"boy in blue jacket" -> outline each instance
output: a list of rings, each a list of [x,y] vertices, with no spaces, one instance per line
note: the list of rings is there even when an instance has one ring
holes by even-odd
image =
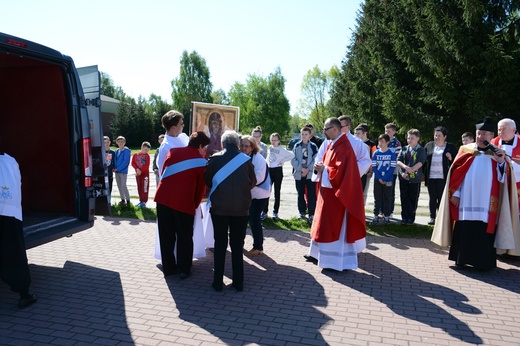
[[[114,170],[116,181],[121,198],[121,205],[127,205],[130,201],[130,195],[127,186],[127,179],[128,169],[130,162],[131,154],[131,150],[125,146],[127,140],[122,136],[118,136],[116,140],[118,147],[115,153],[115,157],[114,162],[115,166]]]
[[[379,214],[382,212],[384,216],[383,224],[389,224],[390,222],[389,218],[391,213],[391,209],[393,192],[393,178],[396,165],[396,155],[388,146],[390,139],[389,134],[383,134],[378,137],[379,148],[375,151],[372,157],[372,166],[374,177],[374,217],[372,223],[374,225],[379,223]]]

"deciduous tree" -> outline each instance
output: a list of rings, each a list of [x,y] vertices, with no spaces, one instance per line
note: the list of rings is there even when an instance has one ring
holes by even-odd
[[[263,140],[266,141],[270,133],[277,132],[283,136],[289,132],[289,119],[290,105],[285,93],[285,79],[282,74],[281,70],[278,66],[268,77],[253,74],[248,76],[246,84],[242,84],[237,82],[233,85],[229,93],[230,105],[236,106],[240,107],[240,130],[244,133],[250,133],[254,127],[259,125],[262,127],[264,136]]]
[[[212,103],[212,84],[210,80],[210,72],[208,67],[204,58],[195,51],[190,53],[183,51],[180,61],[180,72],[178,77],[173,79],[171,83],[173,91],[172,90],[173,107],[185,116],[184,120],[185,124],[184,130],[189,131],[190,127],[191,105],[192,101]]]

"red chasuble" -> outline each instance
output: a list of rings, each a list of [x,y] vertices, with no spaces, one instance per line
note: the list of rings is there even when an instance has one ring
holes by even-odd
[[[324,164],[326,167],[332,188],[327,188],[319,186],[315,216],[311,229],[311,237],[315,242],[324,243],[333,242],[339,240],[340,232],[345,211],[347,211],[347,218],[346,243],[353,243],[358,240],[366,237],[366,229],[364,203],[363,192],[357,164],[355,154],[349,141],[344,134],[334,144],[332,149],[328,148],[324,156]]]

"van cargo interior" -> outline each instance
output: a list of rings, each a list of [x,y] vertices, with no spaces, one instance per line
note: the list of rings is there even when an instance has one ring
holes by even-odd
[[[0,53],[0,133],[3,151],[14,157],[19,163],[22,179],[22,203],[24,218],[24,227],[59,215],[66,216],[74,215],[73,191],[71,155],[71,123],[72,116],[68,116],[68,109],[72,109],[66,102],[63,73],[59,66],[31,59]]]

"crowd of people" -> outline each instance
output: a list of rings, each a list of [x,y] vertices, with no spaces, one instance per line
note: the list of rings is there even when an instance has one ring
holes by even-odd
[[[397,184],[401,207],[400,225],[414,225],[422,181],[426,186],[429,197],[429,224],[435,226],[432,241],[445,246],[451,246],[449,258],[461,267],[470,266],[485,270],[495,267],[495,250],[520,256],[519,222],[503,211],[505,205],[518,205],[518,197],[513,188],[505,197],[498,185],[512,180],[520,181],[520,147],[514,121],[504,118],[498,125],[498,137],[493,136],[496,130],[489,118],[476,125],[476,135],[468,131],[461,136],[463,146],[459,148],[447,141],[448,130],[441,126],[434,128],[432,141],[422,140],[417,128],[406,131],[406,146],[396,136],[398,129],[394,123],[387,124],[375,143],[370,139],[368,126],[360,123],[351,134],[352,120],[347,116],[326,119],[323,129],[324,139],[317,137],[312,123],[301,127],[299,139],[290,142],[288,150],[281,145],[281,136],[275,132],[269,136],[270,146],[262,142],[263,133],[259,125],[248,135],[241,135],[229,129],[220,134],[221,144],[209,155],[207,151],[213,140],[205,131],[194,132],[189,138],[183,131],[183,115],[172,110],[161,118],[166,134],[159,137],[160,146],[153,159],[153,170],[156,176],[157,188],[156,196],[158,225],[156,255],[162,262],[161,268],[165,277],[178,274],[182,279],[190,277],[195,248],[213,248],[215,265],[212,287],[217,291],[222,291],[226,249],[229,243],[232,255],[233,286],[238,292],[243,290],[243,257],[246,228],[249,223],[253,240],[252,248],[244,253],[248,256],[264,255],[262,220],[269,216],[279,219],[284,163],[290,162],[296,190],[298,215],[311,223],[311,243],[305,259],[323,268],[341,271],[357,268],[357,256],[366,246],[365,207],[369,186],[373,186],[374,207],[371,225],[390,224],[394,213]],[[145,207],[148,197],[150,144],[146,141],[131,159],[123,137],[117,137],[117,151],[107,150],[107,162],[111,164],[121,196],[121,205],[130,202],[126,187],[126,176],[130,163],[135,170],[140,202],[138,206]],[[173,196],[194,196],[189,202]],[[269,211],[271,193],[275,197]],[[510,198],[509,204],[503,203],[502,198]],[[496,232],[509,226],[509,231]],[[482,185],[477,178],[486,180]]]
[[[220,149],[209,156],[207,152],[212,140],[204,131],[197,131],[188,136],[183,132],[184,116],[173,110],[166,113],[161,120],[166,133],[158,138],[160,145],[153,158],[152,169],[156,176],[157,232],[155,257],[161,261],[159,267],[165,277],[177,275],[184,280],[192,275],[193,258],[205,256],[207,247],[213,249],[214,259],[213,290],[223,291],[225,261],[228,242],[231,249],[232,285],[239,293],[244,287],[244,272],[243,259],[247,224],[251,229],[253,244],[246,256],[264,255],[262,220],[268,215],[269,199],[274,185],[273,217],[278,217],[281,200],[282,167],[285,162],[291,162],[297,195],[299,216],[311,222],[311,242],[304,258],[324,269],[340,271],[358,268],[358,255],[366,246],[365,202],[369,181],[373,176],[374,215],[371,224],[389,224],[395,203],[395,186],[398,178],[401,204],[401,225],[412,225],[415,221],[420,188],[423,181],[428,189],[430,224],[434,225],[431,241],[442,246],[449,246],[449,258],[459,268],[471,267],[485,271],[496,268],[496,254],[520,256],[520,140],[514,120],[505,117],[496,124],[489,117],[477,122],[475,135],[466,131],[461,137],[463,145],[457,148],[447,140],[447,129],[439,125],[433,132],[433,140],[422,146],[418,129],[409,129],[406,133],[406,146],[395,137],[397,130],[396,124],[387,124],[375,143],[369,139],[368,125],[361,124],[355,128],[355,136],[350,132],[352,120],[347,116],[326,119],[323,129],[324,141],[317,137],[310,123],[301,128],[299,141],[293,142],[290,151],[280,145],[281,137],[277,132],[270,135],[270,147],[262,143],[262,130],[259,125],[248,135],[240,135],[232,130],[225,130],[220,137]],[[19,307],[24,308],[35,303],[38,296],[29,293],[30,277],[25,249],[21,217],[20,171],[14,158],[2,152],[0,140],[0,178],[4,191],[0,203],[0,277],[20,294]],[[129,165],[135,169],[140,203],[139,207],[147,207],[149,185],[150,142],[143,142],[140,151],[132,156],[123,136],[116,138],[117,150],[110,149],[110,138],[104,137],[110,196],[114,174],[121,198],[121,206],[130,203],[127,181]]]

